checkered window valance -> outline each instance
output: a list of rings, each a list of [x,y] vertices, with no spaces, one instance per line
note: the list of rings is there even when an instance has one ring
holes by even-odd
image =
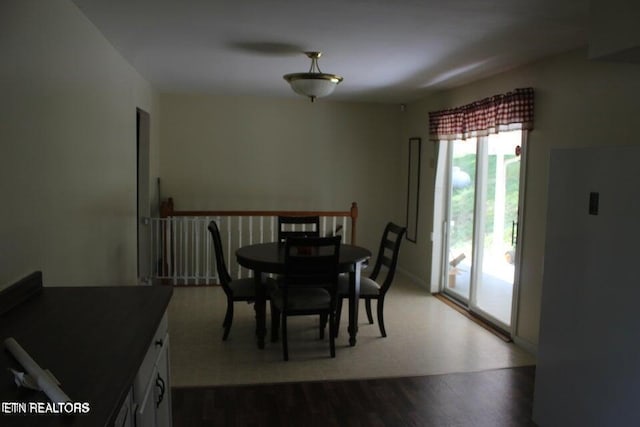
[[[483,136],[503,131],[524,129],[529,130],[533,129],[534,91],[533,88],[521,88],[508,93],[497,95],[460,107],[429,113],[430,126],[430,140],[452,140],[465,139],[470,137]]]

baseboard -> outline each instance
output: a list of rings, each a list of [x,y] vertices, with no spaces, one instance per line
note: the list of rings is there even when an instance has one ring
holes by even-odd
[[[522,348],[529,353],[537,357],[538,353],[538,349],[537,345],[534,344],[529,341],[517,336],[513,336],[513,342],[517,345]]]
[[[398,266],[397,268],[397,272],[410,279],[416,283],[430,292],[430,287],[428,283],[422,279],[417,276]]]

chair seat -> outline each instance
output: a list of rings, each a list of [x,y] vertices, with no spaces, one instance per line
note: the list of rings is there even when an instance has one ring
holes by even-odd
[[[229,283],[229,287],[232,291],[234,299],[255,299],[255,284],[253,278],[244,278],[240,279],[233,280]],[[263,282],[263,286],[267,286],[265,291],[268,300],[269,295],[272,291],[276,289],[277,286],[276,281],[268,277],[267,280]]]
[[[244,278],[240,279],[233,280],[229,283],[229,287],[232,291],[234,298],[255,298],[255,284],[253,278]]]
[[[330,307],[331,297],[329,292],[322,288],[309,288],[307,289],[290,289],[287,302],[288,302],[287,310],[302,311],[327,309]],[[278,309],[284,310],[283,289],[277,289],[271,294],[271,299]]]
[[[367,277],[361,277],[360,282],[360,296],[379,296],[381,288],[379,284],[373,280]],[[340,275],[338,282],[338,294],[342,296],[349,296],[349,275]]]

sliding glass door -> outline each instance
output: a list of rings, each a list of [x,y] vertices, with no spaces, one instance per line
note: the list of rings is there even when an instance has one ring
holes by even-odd
[[[444,248],[446,265],[443,271],[443,291],[507,331],[510,327],[516,262],[516,247],[521,178],[520,167],[522,140],[522,131],[512,131],[489,136],[457,141],[448,143],[448,190]]]
[[[477,146],[475,138],[469,140],[452,142],[449,147],[450,165],[448,210],[449,212],[447,236],[449,236],[448,243],[448,267],[446,271],[446,291],[467,303],[470,297],[471,279],[471,271],[473,256],[474,216],[474,206],[476,191]]]

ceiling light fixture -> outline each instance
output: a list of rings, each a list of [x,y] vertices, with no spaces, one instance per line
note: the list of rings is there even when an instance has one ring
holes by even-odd
[[[312,103],[316,98],[326,96],[332,93],[337,85],[344,79],[342,77],[332,74],[322,73],[318,65],[318,59],[321,55],[321,52],[305,52],[306,56],[311,59],[311,66],[308,73],[295,73],[283,75],[283,78],[290,84],[292,89],[298,94],[309,97]]]

